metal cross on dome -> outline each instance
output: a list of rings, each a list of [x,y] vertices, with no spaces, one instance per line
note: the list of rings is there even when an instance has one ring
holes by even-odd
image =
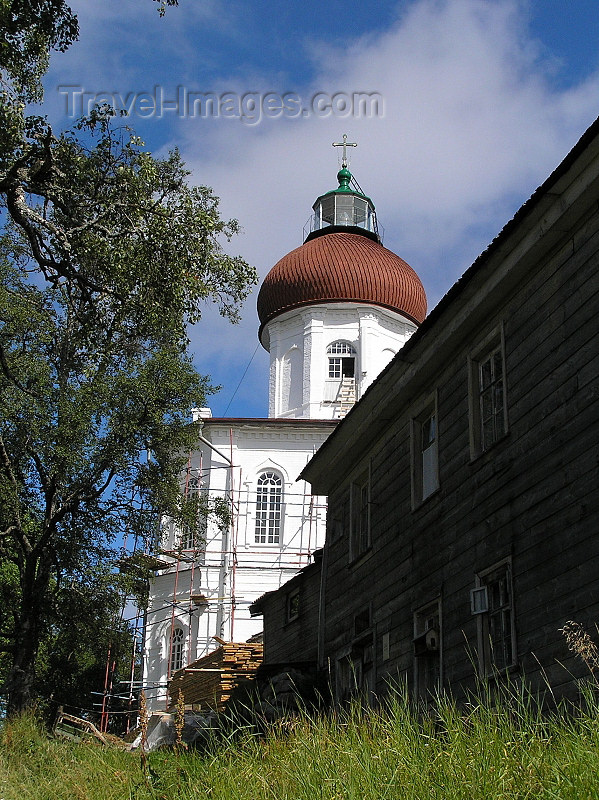
[[[337,147],[343,147],[342,156],[342,168],[347,168],[347,154],[346,147],[356,147],[358,143],[347,142],[347,134],[343,134],[343,142],[332,143],[332,146]]]

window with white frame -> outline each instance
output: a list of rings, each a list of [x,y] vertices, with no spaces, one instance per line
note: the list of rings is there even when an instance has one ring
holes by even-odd
[[[356,352],[352,345],[345,341],[337,341],[332,343],[327,347],[328,363],[328,375],[329,379],[355,378],[355,360]]]
[[[171,639],[170,675],[182,668],[184,663],[184,655],[185,635],[183,629],[180,627],[175,627],[172,632]]]
[[[350,560],[354,560],[367,551],[371,544],[370,519],[370,470],[368,469],[352,482],[350,493]]]
[[[184,496],[186,501],[191,503],[187,520],[182,526],[179,538],[179,546],[182,551],[192,551],[196,552],[205,550],[207,530],[208,502],[208,489],[203,484],[202,480],[196,476],[188,476],[184,488]]]
[[[489,675],[503,671],[515,665],[517,659],[516,651],[515,627],[511,563],[505,561],[476,576],[475,588],[471,592],[471,611],[478,619],[479,659],[481,675]]]
[[[475,456],[486,451],[496,442],[504,436],[507,431],[506,377],[503,330],[501,329],[490,335],[481,347],[470,356],[469,361],[471,440],[472,455]]]
[[[283,484],[282,479],[275,471],[267,471],[260,475],[257,482],[255,542],[259,544],[280,544],[281,538],[281,527],[283,492]]]
[[[427,498],[439,488],[438,447],[438,419],[435,399],[412,422],[412,506],[416,506]]]

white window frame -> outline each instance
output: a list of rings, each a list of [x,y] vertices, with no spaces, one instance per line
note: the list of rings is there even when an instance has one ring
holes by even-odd
[[[183,668],[184,664],[185,638],[186,639],[184,630],[180,625],[176,625],[171,632],[170,641],[170,654],[169,675],[171,676],[176,672]]]
[[[411,421],[411,492],[412,510],[416,508],[438,490],[440,486],[439,473],[439,423],[437,407],[437,390],[426,404]],[[434,438],[427,443],[425,441],[426,425],[432,418],[434,429]]]
[[[344,358],[351,358],[354,363],[354,380],[356,372],[356,351],[352,344],[344,340],[336,340],[328,345],[326,350],[328,359],[327,379],[332,380],[341,381],[343,377],[343,372],[342,363]]]
[[[282,475],[274,470],[264,470],[258,476],[256,490],[255,530],[254,535],[255,543],[261,545],[279,546],[282,541],[284,482]]]
[[[488,335],[468,357],[470,440],[471,455],[473,459],[488,451],[508,433],[507,394],[507,377],[505,353],[505,341],[503,323]],[[491,369],[484,369],[488,363]],[[491,378],[487,383],[487,374]]]
[[[507,558],[480,572],[475,577],[475,586],[471,593],[471,611],[476,616],[477,626],[479,673],[484,677],[501,674],[517,666],[517,647],[511,558]],[[502,645],[501,653],[497,649],[497,643]],[[496,587],[494,591],[488,591],[492,586]]]

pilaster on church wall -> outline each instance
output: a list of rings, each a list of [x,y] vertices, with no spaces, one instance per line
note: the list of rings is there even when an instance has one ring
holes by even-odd
[[[376,313],[370,309],[358,309],[359,327],[359,355],[358,368],[359,372],[356,377],[357,393],[358,399],[364,393],[365,389],[374,378],[378,364],[378,319]]]
[[[280,408],[280,415],[295,418],[303,416],[303,365],[304,361],[303,342],[303,327],[300,320],[295,315],[282,323],[281,338],[282,369],[280,375],[280,389],[282,401]]]
[[[269,347],[270,359],[269,382],[269,417],[275,417],[279,415],[278,398],[278,373],[280,365],[279,326],[272,322],[269,325],[269,339],[270,343]]]
[[[304,328],[303,336],[304,344],[304,367],[303,371],[304,401],[304,417],[317,418],[322,417],[322,399],[324,395],[324,321],[326,313],[326,308],[316,307],[311,307],[309,311],[303,312],[301,316]]]
[[[290,312],[269,323],[270,349],[269,408],[269,417],[287,417],[294,418],[303,416],[303,364],[304,358],[303,323],[299,312]]]

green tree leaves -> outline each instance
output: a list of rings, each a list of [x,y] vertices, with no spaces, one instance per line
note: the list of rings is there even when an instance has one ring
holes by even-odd
[[[239,231],[237,221],[220,219],[218,200],[209,188],[188,186],[189,174],[176,150],[164,158],[153,158],[139,138],[107,109],[98,109],[71,130],[56,135],[41,117],[25,117],[23,103],[40,97],[40,79],[50,49],[63,50],[77,37],[77,21],[62,0],[0,0],[0,27],[15,52],[0,48],[0,63],[3,85],[0,95],[0,140],[0,205],[6,225],[0,239],[0,591],[7,602],[0,613],[0,650],[10,654],[4,685],[12,712],[25,707],[42,688],[38,679],[44,674],[46,691],[56,684],[53,654],[67,653],[61,664],[85,663],[85,657],[69,656],[71,634],[84,623],[106,631],[123,578],[118,571],[118,538],[127,534],[146,544],[157,537],[160,515],[168,514],[188,526],[194,512],[181,502],[180,470],[195,442],[195,428],[189,421],[190,408],[202,405],[209,388],[208,378],[196,374],[187,351],[187,327],[200,319],[203,303],[212,302],[233,322],[257,274],[243,259],[226,254],[222,245]],[[94,604],[89,597],[90,582],[96,587],[96,608],[105,615],[94,622]],[[226,517],[227,508],[209,510]]]

